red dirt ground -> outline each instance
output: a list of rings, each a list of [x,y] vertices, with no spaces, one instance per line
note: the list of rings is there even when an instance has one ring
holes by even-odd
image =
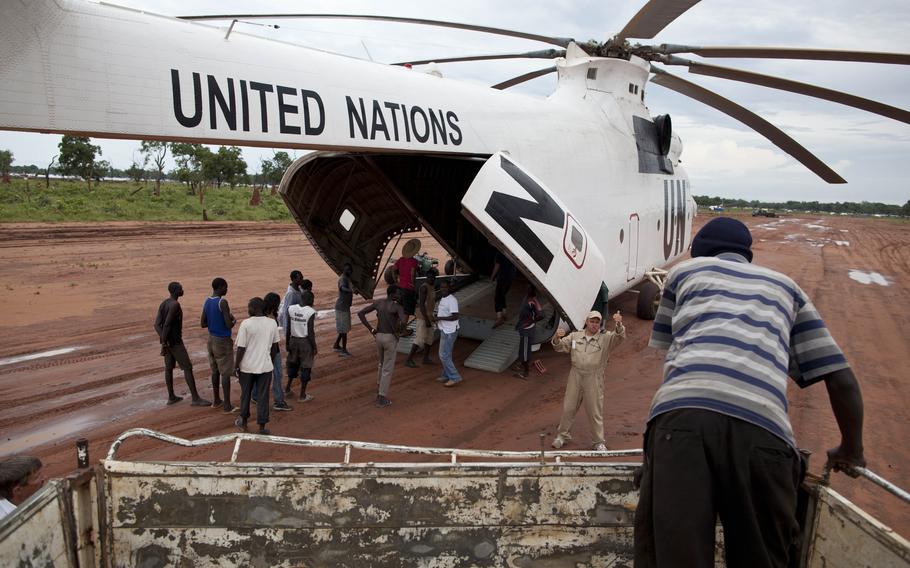
[[[27,451],[45,461],[44,478],[63,475],[75,467],[74,439],[88,437],[93,461],[104,457],[113,439],[130,427],[147,427],[189,439],[232,432],[233,417],[210,408],[191,408],[188,400],[167,407],[153,318],[170,280],[184,283],[185,339],[203,396],[211,397],[204,331],[195,326],[212,277],[223,276],[231,283],[228,298],[236,314],[244,316],[246,299],[270,291],[285,292],[288,271],[299,267],[314,283],[318,309],[332,308],[336,279],[295,225],[243,223],[109,223],[88,225],[0,225],[0,294],[4,315],[0,325],[0,456]],[[910,487],[908,385],[904,375],[910,364],[910,224],[881,219],[802,216],[783,219],[744,219],[753,230],[756,262],[790,274],[813,298],[861,380],[866,406],[866,453],[870,468],[905,488]],[[348,347],[357,356],[345,361],[331,351],[335,323],[330,315],[318,321],[319,352],[310,389],[316,400],[303,404],[292,401],[293,412],[272,413],[271,431],[280,435],[445,447],[538,450],[540,432],[552,433],[559,416],[568,360],[545,346],[537,355],[550,371],[523,382],[511,377],[464,369],[465,382],[456,389],[444,389],[435,381],[439,367],[407,369],[399,358],[390,395],[394,405],[383,410],[373,407],[376,363],[372,339],[356,322]],[[605,421],[608,447],[638,449],[650,400],[661,379],[662,353],[646,347],[651,325],[634,317],[635,296],[628,295],[613,302],[625,314],[630,336],[609,364],[606,381]],[[812,470],[821,470],[825,449],[838,443],[838,435],[823,385],[804,390],[790,389],[791,415],[800,445],[813,452]],[[835,476],[834,487],[904,535],[910,535],[910,519],[906,506],[868,482]],[[129,441],[119,455],[152,459],[227,459],[231,448],[179,449],[148,441]],[[300,461],[341,458],[277,446],[246,444],[241,453],[242,460]],[[863,283],[849,275],[851,270],[880,273],[883,284]],[[461,339],[455,351],[459,365],[478,343]],[[587,444],[586,421],[581,416],[575,427],[576,448]],[[65,348],[73,350],[20,361],[14,358]],[[442,259],[442,250],[424,235],[425,248]],[[178,392],[187,390],[178,371]]]

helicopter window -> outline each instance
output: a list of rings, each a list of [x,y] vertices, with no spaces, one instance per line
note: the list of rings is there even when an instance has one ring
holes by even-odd
[[[621,228],[619,236],[619,240],[620,244],[622,244],[624,239],[624,230],[622,229]]]
[[[339,218],[339,222],[346,231],[350,231],[356,221],[356,217],[349,209],[345,209]]]
[[[576,250],[582,250],[584,245],[584,238],[581,232],[574,225],[572,226],[571,241]]]
[[[595,68],[589,68],[587,71],[587,78],[588,80],[592,80],[596,79],[597,75],[597,69]]]
[[[629,91],[630,93],[634,93],[634,87],[632,83],[630,83],[629,86]]]

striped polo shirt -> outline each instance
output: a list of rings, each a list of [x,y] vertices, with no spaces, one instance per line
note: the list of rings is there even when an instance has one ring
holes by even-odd
[[[741,254],[723,253],[715,257],[700,257],[682,262],[670,270],[655,320],[649,346],[668,349],[664,369],[664,380],[652,401],[648,421],[660,414],[680,408],[706,409],[744,420],[764,428],[796,447],[788,415],[787,382],[788,375],[803,389],[829,373],[848,367],[847,361],[804,291],[791,279],[772,270],[750,264]]]

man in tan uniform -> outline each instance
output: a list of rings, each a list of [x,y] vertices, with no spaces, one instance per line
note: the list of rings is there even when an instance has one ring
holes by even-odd
[[[560,328],[552,340],[552,345],[557,352],[570,353],[572,366],[568,378],[563,408],[563,412],[552,447],[558,449],[571,439],[570,431],[579,407],[584,404],[593,441],[594,450],[605,451],[603,419],[603,376],[611,351],[625,339],[625,329],[619,312],[613,315],[615,325],[614,332],[601,331],[600,327],[602,316],[598,311],[591,311],[586,320],[584,330],[573,332],[567,335],[565,330]]]

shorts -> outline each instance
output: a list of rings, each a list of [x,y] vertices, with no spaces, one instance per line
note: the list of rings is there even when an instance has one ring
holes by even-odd
[[[339,334],[345,334],[349,332],[351,328],[351,315],[350,310],[340,310],[336,309],[335,312],[336,332]]]
[[[165,358],[165,367],[172,370],[176,364],[184,371],[192,371],[192,364],[183,343],[166,347],[162,347],[162,353]]]
[[[209,364],[213,374],[224,376],[229,376],[234,372],[233,349],[233,340],[229,337],[219,337],[210,335],[207,344],[208,356]]]
[[[314,357],[311,344],[307,338],[303,338],[292,336],[287,346],[287,355],[288,377],[296,377],[295,368],[312,368],[314,365]]]
[[[405,313],[410,316],[415,315],[417,296],[416,291],[411,289],[399,288],[400,301]]]
[[[416,323],[416,330],[413,341],[413,345],[420,347],[421,346],[430,346],[434,343],[436,326],[433,323],[427,324],[423,318],[417,318]]]

